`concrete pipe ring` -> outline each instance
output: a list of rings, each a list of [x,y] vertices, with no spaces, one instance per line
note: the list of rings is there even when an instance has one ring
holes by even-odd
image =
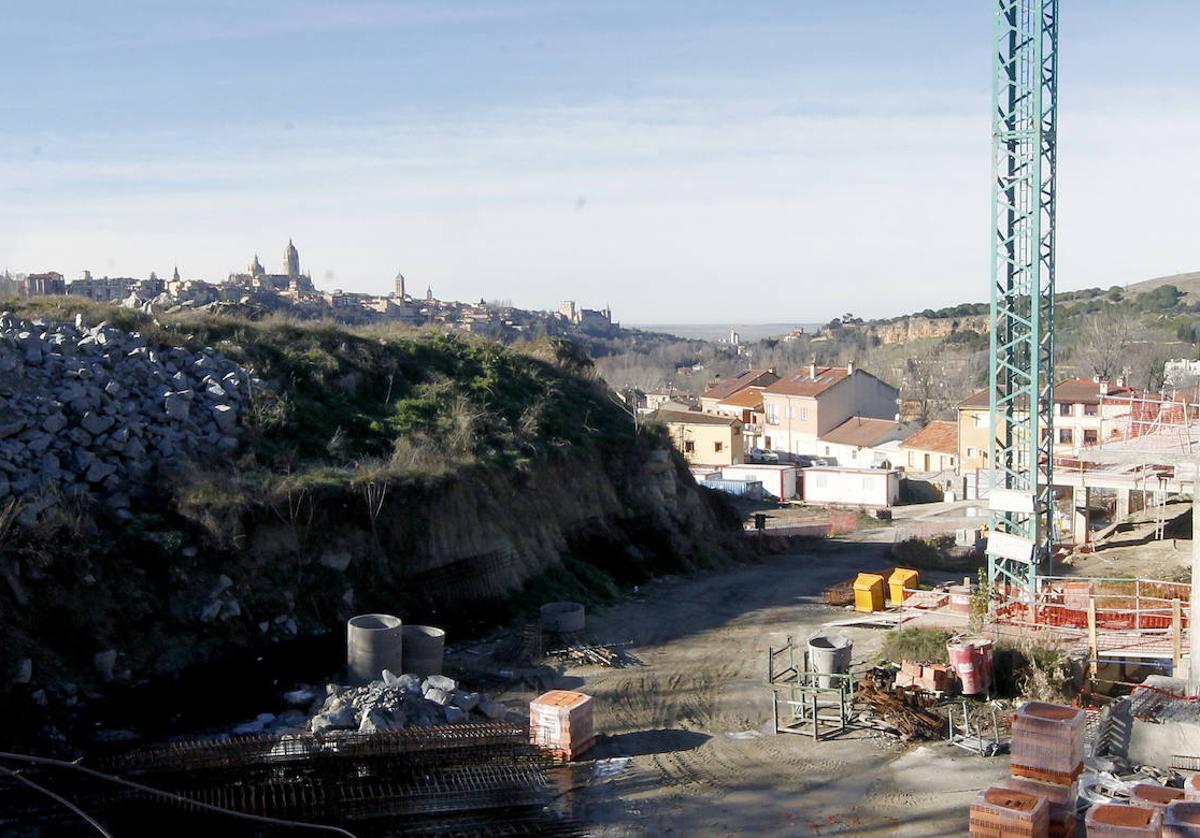
[[[379,679],[384,668],[396,673],[404,671],[402,665],[403,639],[403,625],[400,618],[386,614],[365,614],[350,618],[347,623],[347,660],[348,680],[353,684],[362,684]]]

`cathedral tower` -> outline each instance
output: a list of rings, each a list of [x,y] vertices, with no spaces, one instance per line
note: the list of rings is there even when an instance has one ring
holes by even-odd
[[[297,249],[294,246],[293,242],[289,239],[288,245],[285,251],[284,260],[284,272],[291,280],[295,280],[299,278],[300,274],[299,258]]]

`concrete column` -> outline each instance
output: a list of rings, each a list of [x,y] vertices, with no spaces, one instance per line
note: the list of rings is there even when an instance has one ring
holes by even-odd
[[[1074,544],[1084,544],[1088,539],[1088,529],[1090,490],[1085,487],[1074,487],[1072,491],[1072,498],[1074,511],[1072,532]]]
[[[1130,515],[1132,490],[1118,489],[1116,495],[1116,519],[1123,520]]]
[[[1188,667],[1188,689],[1190,695],[1200,695],[1200,620],[1200,597],[1195,596],[1195,592],[1200,591],[1200,487],[1193,484],[1193,538],[1191,580],[1192,595],[1190,599],[1188,628],[1189,640],[1187,648],[1189,654]]]

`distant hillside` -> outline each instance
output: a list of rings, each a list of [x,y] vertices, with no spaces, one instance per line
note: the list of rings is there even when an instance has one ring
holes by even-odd
[[[633,328],[637,328],[650,332],[670,335],[689,340],[723,341],[728,339],[730,331],[736,331],[742,341],[754,341],[786,335],[796,328],[814,329],[820,325],[816,323],[796,323],[759,323],[749,324],[727,323],[695,324],[631,324]]]
[[[1200,271],[1157,277],[1130,284],[1126,288],[1126,294],[1134,294],[1153,290],[1164,285],[1173,285],[1188,297],[1190,303],[1200,299]]]

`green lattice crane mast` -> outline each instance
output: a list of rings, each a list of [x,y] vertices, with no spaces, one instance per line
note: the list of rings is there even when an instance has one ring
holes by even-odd
[[[993,478],[990,495],[991,519],[988,543],[988,573],[993,605],[1002,605],[1015,599],[1032,601],[1039,575],[1048,574],[1053,538],[1053,396],[1058,0],[996,0],[993,83],[993,166],[990,369],[991,467]]]

